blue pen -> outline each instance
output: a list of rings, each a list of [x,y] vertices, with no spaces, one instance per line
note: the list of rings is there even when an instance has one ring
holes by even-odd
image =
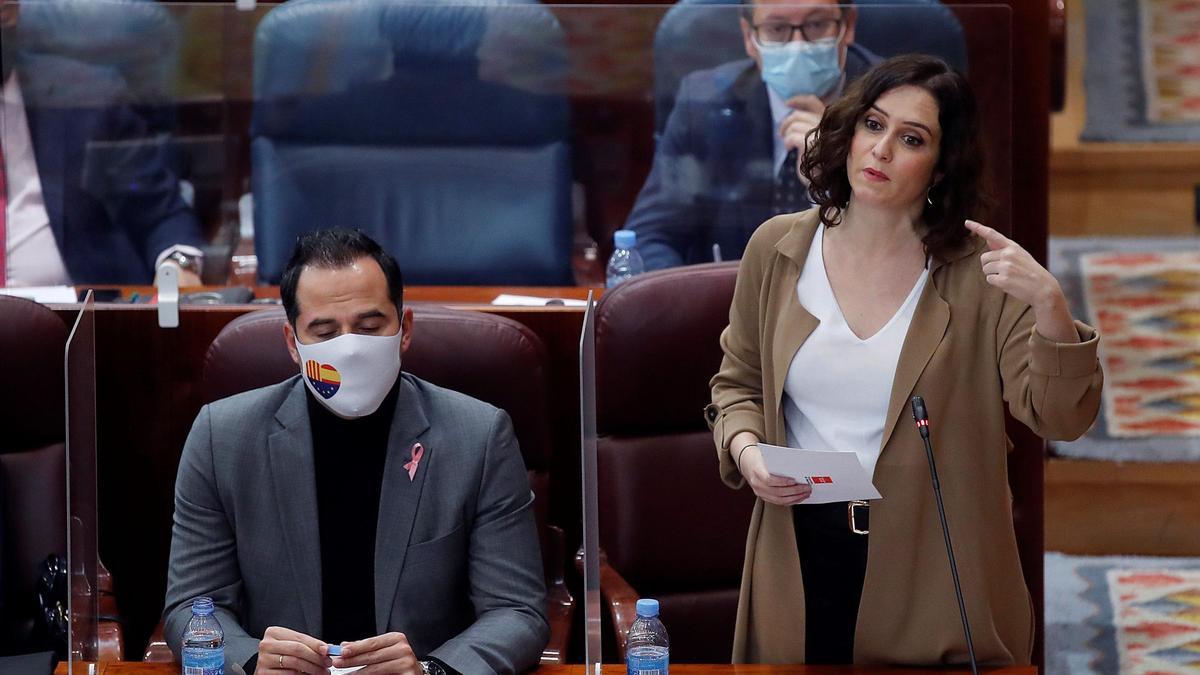
[[[334,645],[330,644],[328,647],[328,656],[341,656],[342,652],[342,647],[339,645]]]

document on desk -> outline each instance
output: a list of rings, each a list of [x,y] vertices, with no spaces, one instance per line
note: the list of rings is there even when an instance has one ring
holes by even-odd
[[[7,295],[29,299],[42,304],[70,304],[79,302],[79,298],[73,286],[38,286],[36,287],[14,287],[0,288],[0,295]]]
[[[817,504],[855,500],[869,500],[882,498],[861,464],[856,453],[852,451],[818,451],[776,446],[764,443],[758,445],[769,473],[792,478],[797,481],[809,483],[813,489],[811,497],[802,503]]]
[[[490,302],[494,305],[525,306],[535,306],[539,307],[550,306],[585,307],[587,303],[583,300],[532,296],[509,294],[500,294]]]

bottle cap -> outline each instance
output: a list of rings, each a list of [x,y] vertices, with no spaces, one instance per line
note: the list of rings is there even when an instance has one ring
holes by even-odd
[[[659,613],[659,602],[655,599],[638,599],[636,605],[636,612],[638,616],[645,617],[656,617]]]
[[[195,615],[206,616],[213,614],[214,608],[212,599],[208,597],[198,597],[193,600],[192,606],[192,610]]]
[[[614,241],[617,248],[622,248],[626,249],[634,247],[636,243],[637,236],[635,231],[623,229],[621,230],[617,230],[614,234]]]

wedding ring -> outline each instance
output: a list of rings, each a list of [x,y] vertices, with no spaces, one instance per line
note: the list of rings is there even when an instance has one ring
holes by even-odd
[[[283,655],[279,655],[279,668],[280,670],[284,670],[283,659]]]

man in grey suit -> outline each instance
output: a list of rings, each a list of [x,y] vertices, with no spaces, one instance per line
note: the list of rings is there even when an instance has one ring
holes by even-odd
[[[455,673],[518,672],[536,664],[549,635],[544,608],[545,590],[527,474],[506,412],[400,372],[400,359],[412,336],[412,311],[403,309],[400,271],[394,259],[359,231],[331,230],[302,235],[282,278],[281,293],[288,317],[284,338],[301,374],[286,381],[215,402],[201,409],[185,446],[178,473],[165,617],[165,637],[177,656],[194,597],[211,596],[225,634],[226,661],[258,673],[298,672],[324,675],[329,667],[367,666],[360,673]],[[343,655],[331,658],[327,645],[341,643]]]

